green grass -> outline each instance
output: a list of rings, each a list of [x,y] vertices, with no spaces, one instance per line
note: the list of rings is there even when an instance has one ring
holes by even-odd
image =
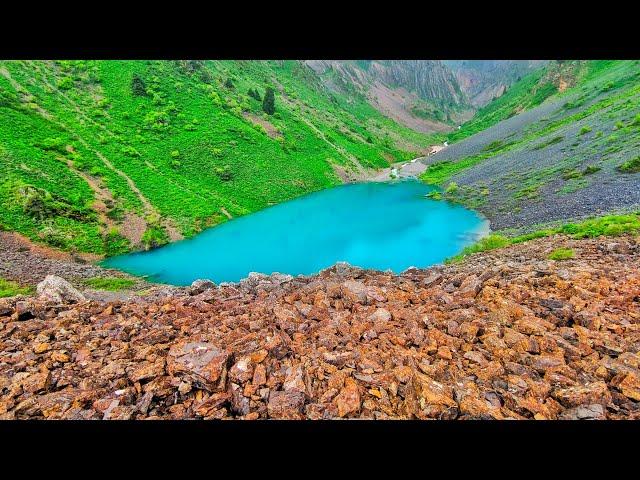
[[[539,150],[545,148],[549,146],[563,141],[564,140],[564,136],[556,136],[546,141],[536,145],[531,149],[535,150]]]
[[[0,278],[0,298],[6,297],[10,297],[18,295],[27,295],[33,292],[33,287],[24,287],[15,282],[10,281]]]
[[[568,223],[559,227],[549,228],[522,235],[510,237],[499,234],[492,234],[469,246],[465,247],[461,253],[446,260],[445,263],[456,263],[461,261],[466,257],[472,254],[491,250],[557,234],[566,234],[575,239],[592,238],[603,236],[617,236],[625,234],[631,234],[636,235],[640,234],[640,213],[623,215],[608,215],[589,219],[575,223]],[[561,256],[562,252],[557,254]]]
[[[623,163],[617,167],[620,172],[625,173],[636,173],[640,172],[640,156],[633,159]]]
[[[492,234],[469,246],[465,247],[461,253],[446,260],[445,263],[456,263],[460,261],[465,257],[472,254],[492,250],[509,246],[511,243],[510,239],[504,236],[497,234]]]
[[[409,160],[440,136],[428,136],[400,125],[379,113],[360,94],[329,92],[309,69],[297,61],[0,61],[0,68],[12,77],[0,77],[0,223],[33,239],[66,250],[111,255],[162,244],[168,240],[164,222],[170,221],[186,237],[227,220],[226,212],[234,218],[311,192],[341,184],[334,167],[356,172],[358,164],[370,168],[386,167],[391,163]],[[132,245],[123,235],[123,220],[129,213],[145,218],[148,229],[140,245]],[[98,214],[95,193],[86,177],[110,195],[106,215],[114,222],[109,227]],[[246,93],[251,89],[263,96],[267,85],[275,88],[275,114],[266,115],[260,102]],[[271,125],[272,135],[251,120],[249,114]],[[129,182],[151,203],[151,213]]]
[[[86,280],[85,283],[88,287],[98,290],[102,290],[115,291],[125,290],[131,288],[135,284],[134,280],[122,278],[114,277],[97,277]]]
[[[640,216],[637,214],[630,214],[626,215],[609,215],[586,220],[578,223],[569,223],[559,228],[558,233],[562,233],[570,235],[574,238],[593,238],[601,236],[614,236],[627,233],[634,234],[640,233]]]
[[[550,260],[554,260],[558,261],[563,260],[570,259],[574,258],[574,253],[573,249],[563,248],[553,250],[548,257]]]
[[[505,143],[498,141],[490,144],[479,154],[467,157],[455,162],[451,161],[444,161],[431,164],[423,173],[419,175],[419,179],[428,184],[442,186],[454,175],[459,172],[474,166],[486,159],[509,150],[513,147],[514,143]]]

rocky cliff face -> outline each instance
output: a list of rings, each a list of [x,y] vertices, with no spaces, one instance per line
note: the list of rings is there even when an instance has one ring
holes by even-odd
[[[339,264],[312,277],[255,276],[237,285],[214,286],[205,282],[161,296],[135,298],[128,301],[61,303],[32,298],[0,299],[0,419],[140,419],[151,418],[324,419],[345,418],[398,419],[640,419],[640,300],[640,244],[632,237],[574,240],[558,236],[473,256],[461,264],[423,270],[411,269],[399,276]],[[549,252],[558,247],[573,248],[576,258],[563,261],[548,260]]]
[[[554,60],[549,63],[545,73],[539,82],[539,86],[543,86],[547,83],[551,83],[561,92],[576,85],[579,79],[583,74],[587,65],[587,61],[583,60],[571,60],[567,61],[559,60]]]
[[[443,105],[467,105],[468,101],[465,94],[461,90],[455,77],[449,68],[440,61],[434,60],[391,60],[387,61],[372,62],[369,71],[371,76],[391,86],[405,89],[411,92],[415,92],[418,96],[426,101],[434,101]]]
[[[543,60],[452,60],[443,62],[454,74],[461,89],[467,96],[470,102],[474,107],[479,108],[487,104],[492,100],[502,95],[506,89],[520,78],[537,68],[543,67],[547,62]]]
[[[440,61],[434,60],[397,60],[353,61],[319,60],[308,60],[304,63],[320,76],[333,73],[332,77],[344,86],[352,86],[362,93],[366,93],[371,83],[380,82],[391,88],[401,88],[416,95],[424,101],[433,101],[456,105],[465,105],[467,100],[451,70]]]
[[[303,62],[320,77],[326,88],[354,93],[365,96],[373,107],[385,115],[409,127],[421,132],[448,131],[453,125],[469,117],[472,112],[466,95],[460,88],[454,75],[441,61],[431,60],[385,60],[363,61],[308,60]]]

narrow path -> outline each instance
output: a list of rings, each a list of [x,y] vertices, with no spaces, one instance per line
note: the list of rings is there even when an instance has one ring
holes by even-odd
[[[155,208],[139,189],[133,180],[124,172],[120,170],[108,159],[99,151],[91,146],[85,139],[76,132],[68,128],[65,124],[58,120],[38,104],[36,111],[45,118],[68,133],[75,139],[102,161],[104,165],[125,180],[130,189],[134,192],[141,203],[147,216],[161,216]],[[27,92],[31,99],[35,99],[22,85],[13,78],[8,70],[4,67],[0,67],[0,74],[5,77],[18,92]],[[72,102],[67,98],[70,103]]]
[[[83,179],[94,193],[95,200],[92,206],[93,210],[97,213],[100,220],[104,225],[104,230],[107,231],[112,228],[116,227],[116,223],[107,216],[108,209],[105,201],[113,201],[113,197],[110,191],[106,187],[102,187],[95,178],[86,173],[79,170],[75,167],[72,160],[58,156],[58,159],[65,162],[70,170]]]
[[[316,133],[321,139],[335,150],[342,156],[351,162],[358,172],[357,175],[366,175],[366,170],[357,158],[341,147],[334,144],[327,139],[323,132],[316,127],[313,123],[300,114],[298,118]],[[297,104],[284,95],[282,95],[282,100],[290,106],[296,105]]]

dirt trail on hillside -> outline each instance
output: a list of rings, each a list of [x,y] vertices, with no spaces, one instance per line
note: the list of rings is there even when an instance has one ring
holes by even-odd
[[[339,153],[343,157],[350,161],[353,166],[356,170],[356,176],[366,175],[366,170],[356,157],[341,147],[330,142],[326,137],[323,132],[316,127],[313,123],[302,115],[299,115],[298,118],[316,133],[320,139],[321,139]],[[290,106],[300,105],[287,97],[286,95],[282,94],[282,100]]]
[[[96,212],[103,225],[103,230],[107,231],[117,226],[115,222],[107,216],[109,210],[107,206],[107,202],[113,203],[114,199],[112,194],[109,189],[105,187],[94,177],[76,168],[72,160],[61,157],[58,157],[58,159],[65,162],[70,170],[83,179],[91,189],[93,191],[95,199],[92,205],[93,210]],[[127,237],[130,241],[132,240]]]
[[[276,127],[268,121],[250,112],[243,111],[242,114],[245,119],[249,120],[252,124],[260,126],[264,128],[270,138],[277,138],[282,137],[281,133],[277,131]]]
[[[312,277],[254,275],[239,284],[216,287],[206,283],[147,298],[57,305],[33,298],[0,299],[0,419],[186,419],[190,418],[283,419],[640,419],[640,245],[635,237],[577,240],[556,236],[472,256],[465,263],[422,270],[413,268],[398,276],[339,264]],[[575,258],[563,261],[548,261],[549,253],[559,247],[574,249]]]
[[[105,166],[124,179],[128,186],[136,196],[144,208],[144,218],[161,218],[160,213],[139,189],[133,180],[126,173],[119,169],[101,152],[90,145],[82,136],[71,130],[63,123],[56,119],[39,105],[37,111],[51,122],[68,132],[88,150],[101,160]],[[76,102],[50,83],[38,67],[37,71],[41,74],[41,80],[54,92],[65,100],[84,121],[97,127],[113,138],[118,137],[107,128],[84,114]],[[161,222],[171,241],[180,240],[184,238],[172,219],[164,217]],[[129,227],[123,225],[120,232],[136,246],[142,236],[137,234],[140,229],[138,221],[135,226]],[[7,78],[17,91],[27,91],[14,79],[4,67],[0,69],[0,73]],[[113,225],[100,210],[95,210],[108,228]],[[135,216],[142,219],[145,223],[145,229],[149,226],[143,217]],[[98,201],[100,202],[104,192],[100,191]],[[91,188],[96,192],[95,188],[90,184]],[[100,203],[96,205],[100,209]]]

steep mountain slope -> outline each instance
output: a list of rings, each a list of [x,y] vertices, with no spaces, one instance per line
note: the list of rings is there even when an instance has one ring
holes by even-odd
[[[431,138],[407,128],[382,115],[354,92],[329,91],[318,76],[300,61],[2,61],[0,65],[0,226],[67,250],[112,254],[181,238],[233,217],[359,176],[372,169],[420,155],[431,142]],[[264,114],[262,104],[266,86],[275,88],[275,114]]]
[[[508,87],[533,71],[545,65],[548,61],[540,60],[448,60],[442,62],[453,71],[461,89],[467,96],[471,105],[475,107],[482,107],[504,94]]]
[[[441,61],[429,60],[408,61],[404,60],[347,61],[325,60],[308,60],[304,62],[319,76],[327,87],[335,91],[355,91],[366,97],[371,105],[385,115],[410,128],[425,133],[450,131],[454,124],[469,118],[473,112],[465,94],[460,88],[454,75]]]
[[[505,116],[510,117],[431,156],[424,162],[429,165],[421,176],[422,180],[444,187],[442,197],[480,210],[491,220],[493,229],[536,229],[536,225],[620,211],[640,211],[640,82],[640,61],[594,61],[557,64],[524,79],[502,97],[491,104],[460,131],[461,136]],[[541,92],[549,99],[537,107],[515,115],[519,109],[539,103]]]
[[[449,142],[456,141],[488,128],[497,123],[539,105],[553,95],[564,92],[568,88],[572,87],[581,82],[586,82],[590,76],[596,75],[601,62],[573,61],[551,61],[542,68],[538,68],[518,81],[498,98],[477,111],[471,120],[466,123],[458,130],[449,135]]]

